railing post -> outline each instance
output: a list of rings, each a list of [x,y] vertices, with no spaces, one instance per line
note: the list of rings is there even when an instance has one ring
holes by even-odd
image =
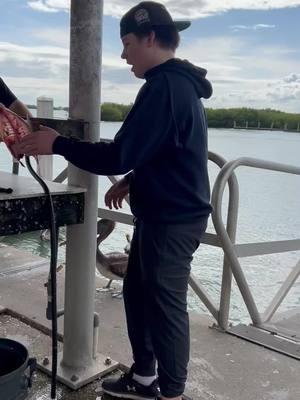
[[[214,184],[212,195],[212,202],[213,208],[212,219],[218,236],[222,244],[223,249],[231,270],[233,273],[242,295],[247,306],[248,310],[253,322],[258,325],[261,323],[261,319],[251,292],[235,253],[234,248],[234,244],[228,234],[228,233],[223,224],[222,217],[222,199],[225,186],[236,165],[241,159],[238,159],[227,163],[221,170]]]
[[[38,156],[38,172],[41,177],[47,180],[53,180],[53,155],[45,156]],[[48,97],[37,97],[37,118],[48,118],[53,119],[53,99]]]
[[[226,330],[228,327],[231,293],[232,281],[232,273],[228,259],[226,259],[224,253],[223,270],[222,279],[221,292],[218,316],[217,320],[220,328]],[[233,173],[228,182],[229,188],[229,198],[227,220],[226,230],[232,242],[235,243],[237,224],[238,215],[239,193],[239,187],[237,179]],[[213,161],[216,164],[221,168],[226,164],[226,160],[222,157],[214,153],[209,152],[209,160]]]
[[[240,264],[238,260],[238,256],[235,249],[235,245],[230,238],[222,222],[222,201],[224,189],[228,179],[230,178],[236,168],[240,166],[246,166],[268,170],[284,172],[292,174],[300,175],[300,168],[288,165],[250,158],[240,158],[229,162],[222,168],[218,176],[214,185],[212,196],[213,211],[212,216],[215,228],[220,240],[227,259],[229,260],[230,266],[240,290],[254,325],[261,326],[263,321],[259,312]],[[287,293],[291,286],[295,278],[294,273],[298,276],[298,272],[293,272],[290,276],[278,297],[276,297],[271,306],[273,308],[267,311],[267,317],[271,314],[272,310],[277,306],[283,295]]]

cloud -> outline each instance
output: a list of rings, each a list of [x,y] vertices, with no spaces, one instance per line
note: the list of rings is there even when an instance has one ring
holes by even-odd
[[[266,29],[270,29],[275,28],[275,25],[261,24],[257,24],[253,26],[254,31],[255,30]]]
[[[280,103],[288,101],[295,101],[300,102],[300,73],[292,73],[287,76],[277,81],[273,82],[273,85],[268,85],[269,89],[266,93],[267,97],[276,102]]]
[[[269,46],[267,50],[263,44],[252,49],[249,45],[245,46],[245,41],[238,37],[221,36],[212,38],[203,38],[196,40],[191,44],[180,47],[178,51],[178,57],[185,58],[198,65],[208,69],[208,77],[212,82],[214,89],[214,94],[212,98],[205,102],[205,106],[217,108],[225,107],[251,106],[257,108],[274,108],[299,113],[300,94],[300,61],[293,56],[299,50],[292,48],[283,48],[279,46]],[[2,75],[19,97],[25,101],[31,103],[39,96],[46,95],[54,98],[56,105],[68,105],[68,97],[69,51],[67,47],[55,46],[22,46],[6,42],[0,42],[0,57],[1,71],[8,71]],[[130,67],[120,60],[120,55],[104,51],[103,55],[102,76],[102,101],[109,101],[127,104],[134,101],[136,95],[143,82],[135,78],[130,71]],[[41,36],[46,38],[50,31],[40,32]],[[211,49],[218,49],[217,53]]]
[[[70,33],[68,28],[64,28],[66,29],[55,27],[57,28],[53,28],[39,29],[30,33],[32,38],[41,40],[46,42],[52,44],[56,45],[60,47],[65,47],[65,48],[69,47],[70,37]]]
[[[68,104],[68,88],[66,84],[66,79],[57,77],[53,78],[47,77],[42,78],[34,77],[26,77],[26,79],[23,77],[18,77],[4,76],[5,81],[18,97],[27,104],[35,104],[37,97],[44,96],[53,98],[55,105],[64,105]]]
[[[260,108],[272,107],[289,111],[299,112],[300,96],[299,92],[300,70],[299,50],[296,46],[292,48],[269,44],[265,46],[261,41],[253,43],[251,38],[246,40],[244,35],[229,35],[225,36],[203,37],[185,43],[178,51],[178,57],[188,59],[198,65],[208,69],[208,78],[212,81],[214,88],[214,96],[205,104],[210,107],[234,107],[242,105]],[[28,38],[31,45],[25,46],[7,42],[0,42],[0,55],[1,75],[6,79],[18,96],[31,104],[37,96],[45,95],[53,97],[56,105],[68,105],[69,43],[69,33],[67,28],[53,29],[47,28],[29,32]],[[144,81],[135,79],[126,63],[120,59],[120,55],[113,52],[113,47],[109,47],[108,51],[103,49],[102,84],[102,101],[108,101],[121,102],[127,104],[134,101],[137,91]],[[33,46],[36,37],[41,44],[44,40],[47,45]],[[56,6],[66,7],[66,2],[57,1]],[[256,24],[257,29],[269,29],[263,24]],[[47,2],[47,6],[54,6],[54,2]],[[193,1],[188,2],[191,6],[197,2]],[[115,0],[113,4],[122,4]],[[187,0],[182,0],[184,4],[188,4]],[[196,3],[201,5],[201,0]],[[124,0],[127,5],[130,3]]]
[[[276,9],[300,6],[300,0],[242,0],[215,0],[211,1],[205,0],[161,0],[162,3],[166,5],[174,17],[181,18],[187,18],[194,19],[202,17],[206,17],[215,14],[223,13],[232,10],[265,10]],[[70,0],[33,0],[27,2],[28,6],[37,11],[50,12],[67,11],[70,6]],[[104,1],[104,14],[116,17],[120,17],[131,7],[138,3],[134,0],[112,0],[108,1]]]
[[[102,87],[101,102],[111,102],[127,104],[133,102],[140,88],[143,83],[141,80],[135,80],[135,84],[129,83],[123,84],[120,91],[120,85],[111,82],[104,79],[102,81]]]
[[[0,60],[2,76],[17,96],[27,103],[32,104],[37,97],[46,95],[52,97],[62,105],[67,104],[68,83],[69,69],[69,59],[68,50],[63,48],[52,46],[36,46],[34,47],[17,45],[12,43],[0,42]]]
[[[283,49],[279,46],[270,46],[267,52],[265,46],[257,46],[250,52],[250,46],[245,46],[245,42],[239,37],[224,37],[204,38],[196,40],[191,44],[179,48],[178,53],[179,58],[186,58],[197,65],[207,68],[208,76],[214,87],[214,96],[205,102],[206,107],[221,108],[237,107],[241,106],[259,108],[274,108],[292,112],[299,112],[300,94],[299,88],[300,82],[300,74],[292,71],[300,71],[300,61],[293,59],[296,49],[290,48]],[[128,103],[133,101],[139,88],[143,82],[134,78],[125,64],[122,68],[122,64],[117,56],[105,54],[104,58],[105,62],[103,67],[102,84],[102,101],[108,101]],[[217,52],[210,50],[218,48]]]
[[[62,11],[68,11],[70,7],[70,0],[35,0],[31,1],[28,1],[27,3],[29,7],[36,11],[52,13]]]
[[[19,97],[26,102],[32,104],[38,96],[46,95],[54,98],[56,105],[68,105],[69,50],[67,47],[53,46],[22,46],[14,43],[4,42],[0,42],[0,55],[1,75],[16,94]],[[111,101],[128,103],[134,99],[138,89],[143,82],[134,78],[130,71],[130,67],[120,60],[120,56],[108,53],[103,53],[102,76],[102,101]],[[39,32],[44,38],[50,33],[47,31]]]
[[[2,64],[8,60],[14,60],[17,64],[21,64],[28,63],[34,68],[35,63],[39,63],[43,61],[50,64],[57,65],[68,65],[68,58],[69,60],[68,50],[64,48],[51,46],[36,46],[32,47],[28,46],[23,46],[11,43],[5,42],[0,42],[0,60]]]
[[[282,80],[286,83],[299,83],[300,85],[300,73],[291,73]]]
[[[63,66],[69,69],[69,48],[60,46],[24,46],[6,42],[0,42],[0,61],[3,70],[5,67],[5,63],[13,62],[15,67],[21,66],[23,68],[32,69],[35,74],[38,67],[43,66],[44,75],[47,76],[51,71],[55,71],[56,67]],[[126,63],[121,61],[120,56],[108,53],[104,53],[102,61],[102,67],[104,71],[109,71],[112,73],[117,72],[124,75],[131,69]],[[40,32],[42,37],[48,35],[48,31]]]
[[[233,25],[229,27],[235,32],[238,32],[242,30],[252,30],[254,31],[266,29],[271,29],[276,27],[275,25],[261,24],[257,24],[253,25]]]
[[[220,108],[237,107],[241,106],[259,108],[274,108],[292,112],[299,112],[300,96],[300,74],[293,71],[300,71],[300,60],[293,57],[298,50],[293,48],[284,48],[274,45],[266,49],[264,45],[257,46],[245,45],[245,41],[240,37],[221,36],[223,37],[205,38],[199,39],[188,46],[179,48],[178,55],[182,58],[186,58],[198,65],[208,69],[208,78],[212,82],[214,90],[213,97],[204,103],[209,107]],[[218,49],[217,53],[210,49]]]
[[[236,79],[221,81],[217,79],[213,81],[214,87],[214,95],[211,101],[207,102],[207,106],[215,108],[244,107],[251,107],[259,109],[268,108],[278,109],[283,111],[299,113],[300,93],[300,81],[288,83],[286,81],[287,76],[280,79]]]

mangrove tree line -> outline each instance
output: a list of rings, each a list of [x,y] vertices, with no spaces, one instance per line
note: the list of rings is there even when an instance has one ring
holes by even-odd
[[[214,109],[208,108],[206,109],[209,127],[218,128],[224,128],[245,127],[246,125],[250,128],[258,127],[263,128],[284,129],[295,130],[299,129],[300,119],[300,114],[295,114],[269,109],[264,109],[260,110],[248,108],[215,109]],[[101,121],[123,121],[130,110],[133,104],[128,105],[113,103],[103,103],[101,107]]]

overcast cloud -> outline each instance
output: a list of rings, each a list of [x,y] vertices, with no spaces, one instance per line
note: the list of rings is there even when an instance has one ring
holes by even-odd
[[[183,45],[178,48],[177,56],[188,60],[208,70],[208,79],[212,82],[214,90],[213,97],[204,103],[208,107],[228,107],[247,106],[259,108],[273,108],[299,113],[300,95],[300,51],[296,35],[291,33],[295,27],[290,24],[290,19],[297,23],[297,12],[300,18],[300,0],[226,0],[161,0],[176,18],[193,18],[194,22],[191,29],[183,34]],[[13,34],[7,32],[11,25],[2,26],[0,46],[0,67],[1,75],[19,97],[27,103],[34,103],[39,95],[52,96],[56,105],[68,105],[69,57],[69,0],[23,0],[12,2],[4,0],[9,10],[12,4],[19,8],[14,13],[19,19],[14,21]],[[120,59],[121,46],[118,35],[118,20],[104,17],[104,37],[102,75],[102,101],[113,101],[127,104],[134,101],[137,91],[144,82],[134,77],[125,61]],[[137,0],[110,0],[104,2],[106,15],[119,17],[132,6],[137,3]],[[24,6],[29,17],[24,23]],[[210,17],[200,21],[198,17]],[[42,23],[31,24],[31,21],[38,21]],[[269,9],[276,9],[276,12],[268,12]],[[294,10],[289,7],[299,6]]]
[[[257,31],[255,30],[270,29],[275,28],[275,25],[260,24],[257,24],[253,25],[233,25],[229,27],[235,32],[238,32],[244,30],[252,30]]]
[[[226,0],[209,0],[161,0],[160,2],[166,5],[174,17],[187,17],[194,19],[232,10],[261,10],[276,9],[300,6],[300,0]],[[33,1],[28,1],[29,6],[38,11],[48,12],[67,11],[70,6],[70,0],[37,0]],[[104,14],[119,17],[132,6],[136,5],[138,1],[130,0],[112,0],[108,1],[104,1]]]

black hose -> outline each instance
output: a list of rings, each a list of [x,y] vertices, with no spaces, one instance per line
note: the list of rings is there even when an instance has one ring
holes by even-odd
[[[48,308],[50,303],[52,303],[50,309],[51,307],[52,333],[52,362],[51,385],[51,399],[56,399],[57,364],[57,349],[58,345],[57,336],[57,308],[56,271],[57,261],[58,239],[58,230],[56,226],[55,214],[54,209],[52,197],[49,188],[40,176],[36,172],[33,168],[31,164],[29,156],[25,156],[26,165],[30,173],[33,177],[41,186],[48,200],[50,213],[49,217],[50,223],[50,241],[51,245],[50,268],[51,295],[51,299],[48,298]]]

